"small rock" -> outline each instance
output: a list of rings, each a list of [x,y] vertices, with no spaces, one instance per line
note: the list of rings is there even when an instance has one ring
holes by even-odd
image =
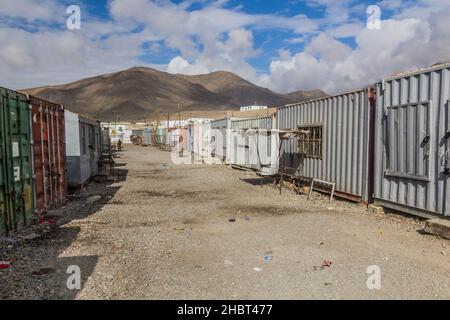
[[[100,200],[101,200],[101,196],[100,195],[97,195],[89,197],[86,201],[87,204],[92,204]]]
[[[23,239],[28,240],[33,240],[39,237],[39,235],[35,233],[33,233],[23,236]]]
[[[231,224],[232,223],[236,222],[236,219],[232,218],[228,220]]]
[[[441,251],[440,253],[445,256],[447,256],[447,253],[445,251]]]
[[[55,269],[50,267],[44,267],[46,268],[42,268],[38,270],[33,271],[32,274],[33,275],[45,275],[50,274],[55,272]]]

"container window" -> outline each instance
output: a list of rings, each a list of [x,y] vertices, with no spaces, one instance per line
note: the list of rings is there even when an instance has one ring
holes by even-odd
[[[323,125],[310,125],[308,126],[302,126],[298,127],[299,132],[298,139],[298,152],[307,158],[322,159],[323,155],[322,156],[323,134]]]

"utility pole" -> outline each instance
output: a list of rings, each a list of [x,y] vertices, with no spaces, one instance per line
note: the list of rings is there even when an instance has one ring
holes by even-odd
[[[181,121],[180,108],[180,104],[177,105],[178,111],[178,119],[179,117],[178,121],[179,119],[178,127],[181,127]]]

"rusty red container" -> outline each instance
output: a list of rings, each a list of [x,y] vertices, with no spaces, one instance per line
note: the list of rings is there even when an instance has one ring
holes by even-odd
[[[33,96],[29,96],[30,103],[32,107],[33,154],[35,182],[35,195],[36,211],[38,215],[61,206],[65,201],[66,194],[65,155],[65,134],[64,107],[60,105]]]

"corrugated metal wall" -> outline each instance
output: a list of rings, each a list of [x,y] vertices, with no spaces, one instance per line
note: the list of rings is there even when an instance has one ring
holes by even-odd
[[[168,131],[167,128],[157,128],[156,131],[155,138],[156,144],[161,145],[166,145],[167,141],[167,135]]]
[[[85,183],[99,171],[100,149],[100,129],[99,122],[80,116],[79,118],[80,124],[80,132],[81,154],[80,169],[81,167],[81,184]]]
[[[34,194],[32,140],[31,115],[28,99],[25,95],[0,87],[0,202],[0,234],[18,230],[28,224],[34,212]]]
[[[230,164],[259,171],[261,166],[267,166],[278,160],[278,156],[274,153],[277,151],[277,146],[272,135],[268,135],[259,131],[271,130],[276,128],[276,122],[274,117],[260,117],[260,118],[233,120],[231,121],[230,144]],[[249,129],[259,129],[250,133],[246,131]]]
[[[144,146],[148,146],[152,145],[152,132],[150,128],[144,128],[144,130],[141,130],[142,134],[141,141],[141,145]]]
[[[36,97],[30,96],[30,102],[32,106],[32,118],[34,163],[35,179],[36,205],[36,211],[39,213],[44,212],[62,205],[65,201],[66,189],[66,181],[65,174],[66,170],[65,149],[64,107]]]
[[[231,118],[226,118],[224,119],[216,120],[211,122],[211,129],[213,130],[213,134],[215,141],[215,147],[213,151],[213,155],[223,161],[228,162],[229,160],[229,142],[228,144],[229,139],[231,124]]]
[[[374,195],[375,201],[389,207],[420,215],[436,214],[450,216],[450,196],[447,191],[449,161],[448,153],[450,133],[447,137],[450,123],[449,105],[450,93],[450,64],[427,69],[412,73],[384,79],[378,85],[378,97],[376,123],[375,172]]]
[[[70,187],[77,187],[85,183],[95,174],[99,171],[99,163],[101,151],[101,147],[100,126],[99,122],[83,117],[66,110],[65,113],[66,151],[67,177],[67,182]]]
[[[369,153],[371,118],[371,104],[369,100],[370,88],[357,91],[283,107],[278,109],[277,118],[278,127],[280,130],[287,129],[297,130],[300,126],[310,126],[317,125],[322,127],[322,158],[303,157],[298,151],[298,139],[292,139],[284,142],[281,153],[280,166],[295,169],[300,176],[319,179],[336,183],[336,189],[340,195],[356,200],[369,200]]]

